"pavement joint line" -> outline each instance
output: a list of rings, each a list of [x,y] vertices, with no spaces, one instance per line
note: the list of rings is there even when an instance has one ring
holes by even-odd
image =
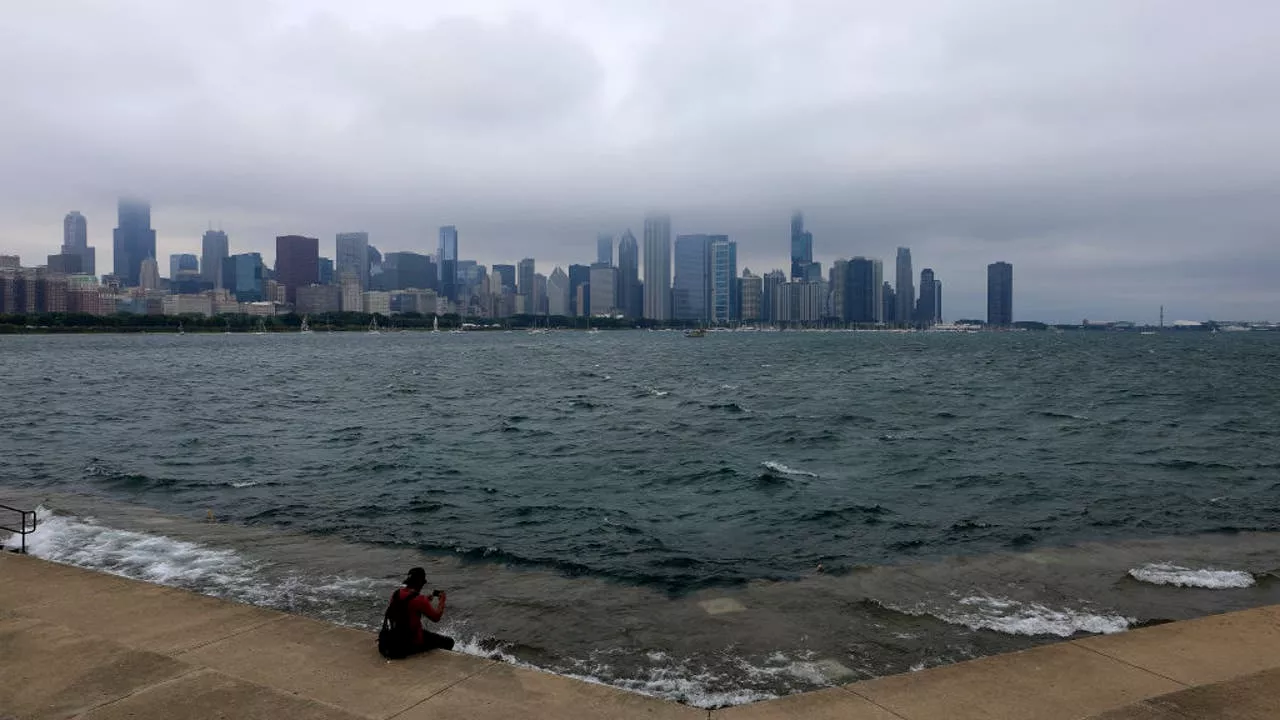
[[[1146,673],[1168,680],[1183,688],[1192,687],[1171,677],[1162,674],[1148,668],[1137,665],[1118,657],[1116,657],[1088,646],[1073,641],[1066,643],[1093,653]]]
[[[480,669],[430,694],[426,697],[414,703],[403,709],[385,717],[383,720],[392,720],[427,702],[445,692],[455,686],[467,681],[496,667],[497,662],[484,657],[486,665]]]
[[[73,717],[82,717],[91,712],[116,704],[143,692],[179,681],[193,674],[213,670],[200,666],[188,666],[187,670],[177,675],[154,682],[135,688],[120,696],[89,707],[78,713]]]
[[[911,720],[906,716],[901,714],[883,705],[871,698],[852,689],[847,685],[835,686],[840,689],[864,700],[892,715],[903,720]]]
[[[225,640],[231,639],[274,623],[284,620],[288,615],[281,614],[250,626],[241,629],[226,635],[206,641],[174,653],[173,657],[180,657]]]

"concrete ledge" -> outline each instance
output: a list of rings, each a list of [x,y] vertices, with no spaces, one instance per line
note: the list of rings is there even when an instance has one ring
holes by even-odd
[[[190,666],[167,656],[131,649],[33,618],[0,619],[0,717],[12,716],[24,720],[51,720],[72,717],[88,709],[122,697],[153,684],[192,671]]]
[[[517,718],[650,718],[656,720],[683,720],[706,719],[707,711],[617,689],[496,662],[484,671],[453,686],[428,701],[397,717],[404,720],[510,720]]]
[[[1115,635],[1094,637],[1076,641],[1080,646],[1162,675],[1185,685],[1212,683],[1280,665],[1280,608],[1266,607],[1145,628]]]
[[[709,712],[600,685],[441,650],[390,664],[377,655],[372,634],[289,615],[0,552],[0,719],[33,720],[78,717],[88,720],[231,719],[301,718],[307,720],[619,718],[762,720],[797,718],[861,720],[1008,720],[1098,717],[1108,720],[1184,720],[1188,718],[1280,718],[1280,607],[1264,608],[1047,646],[745,706]]]
[[[238,720],[360,720],[358,716],[306,699],[290,695],[249,683],[208,670],[199,670],[171,681],[154,685],[123,699],[92,710],[81,716],[81,720]]]
[[[1280,716],[1280,669],[1272,669],[1228,681],[1201,686],[1165,695],[1096,716],[1096,720],[1199,720],[1212,718],[1223,720],[1272,720]]]
[[[378,656],[372,634],[334,626],[302,617],[285,617],[249,632],[205,645],[180,656],[184,661],[216,669],[224,673],[318,700],[366,717],[386,719],[493,665],[493,661],[456,653],[434,652],[391,663]]]
[[[863,681],[845,688],[905,718],[946,718],[950,720],[1022,720],[1030,718],[1049,720],[1078,718],[1183,688],[1179,683],[1066,642],[907,674]]]

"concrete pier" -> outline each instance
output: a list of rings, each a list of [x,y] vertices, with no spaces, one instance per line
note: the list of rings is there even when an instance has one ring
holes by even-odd
[[[171,720],[249,720],[285,718],[311,720],[620,718],[758,720],[797,718],[856,720],[998,720],[1099,718],[1107,720],[1280,719],[1280,608],[1269,607],[1073,641],[748,705],[709,711],[467,655],[439,651],[392,663],[379,658],[369,633],[17,555],[0,552],[0,720]]]

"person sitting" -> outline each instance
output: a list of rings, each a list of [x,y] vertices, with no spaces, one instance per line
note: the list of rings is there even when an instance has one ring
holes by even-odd
[[[420,617],[425,616],[433,622],[440,622],[445,610],[446,592],[435,590],[428,596],[423,596],[422,591],[426,584],[425,570],[419,566],[410,570],[401,588],[396,590],[384,615],[383,626],[378,638],[379,651],[387,658],[399,658],[437,648],[451,650],[455,644],[454,639],[425,630]],[[433,605],[431,598],[438,598],[438,605]]]

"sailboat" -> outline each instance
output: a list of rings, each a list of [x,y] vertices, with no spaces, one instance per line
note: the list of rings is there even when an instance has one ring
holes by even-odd
[[[267,332],[264,320],[259,319],[254,335],[266,335]]]
[[[378,326],[376,316],[373,316],[371,320],[368,331],[371,334],[382,334]]]
[[[232,332],[229,320],[224,318],[225,323],[225,327],[224,334],[231,334]]]
[[[591,317],[588,313],[587,318],[587,334],[600,334],[600,329],[591,327],[590,317]]]
[[[304,316],[301,323],[300,328],[300,334],[311,334],[312,332],[311,328],[310,328],[308,316]]]
[[[439,316],[435,315],[433,319],[433,323],[432,332],[436,333],[440,332],[439,327]]]
[[[185,332],[184,327],[182,322],[181,321],[179,322],[178,333],[180,335],[185,335]]]

